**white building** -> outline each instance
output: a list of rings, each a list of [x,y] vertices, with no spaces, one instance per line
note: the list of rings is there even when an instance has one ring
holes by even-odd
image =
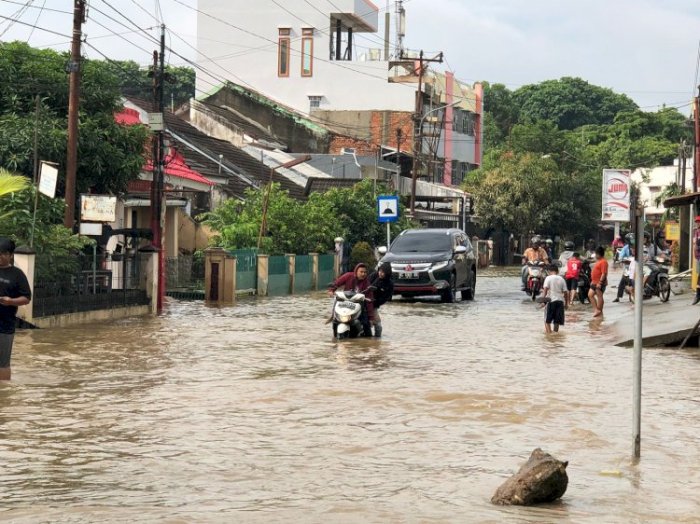
[[[369,0],[286,0],[258,2],[247,0],[199,0],[197,88],[199,92],[211,92],[227,81],[252,89],[294,110],[310,115],[329,127],[370,141],[376,145],[413,153],[414,120],[419,71],[417,56],[405,57],[399,49],[389,49],[390,33],[378,34],[381,17],[385,28],[392,26],[394,2],[381,10]],[[424,119],[420,125],[419,175],[447,185],[457,185],[468,171],[481,164],[482,127],[481,122],[483,92],[480,84],[470,85],[457,81],[452,74],[430,71],[426,69],[421,88]],[[402,26],[402,17],[397,15],[395,26]]]
[[[653,168],[640,168],[635,170],[632,174],[632,181],[638,184],[640,189],[640,199],[644,202],[645,214],[648,217],[660,217],[666,210],[662,203],[657,204],[656,200],[671,184],[675,184],[680,187],[681,185],[682,175],[677,158],[672,166],[661,166]],[[686,166],[685,187],[686,192],[693,192],[693,175],[694,171],[693,162],[693,158],[687,160]]]

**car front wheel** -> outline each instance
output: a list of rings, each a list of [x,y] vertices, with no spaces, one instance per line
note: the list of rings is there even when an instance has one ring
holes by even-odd
[[[449,287],[441,292],[441,301],[444,303],[452,303],[455,301],[456,293],[456,278],[454,274],[452,274],[450,279],[450,283]]]
[[[475,295],[476,283],[476,274],[475,270],[472,270],[472,276],[470,285],[471,287],[462,291],[461,294],[463,300],[474,300]]]

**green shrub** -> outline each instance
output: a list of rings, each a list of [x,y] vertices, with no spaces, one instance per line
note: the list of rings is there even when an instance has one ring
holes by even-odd
[[[350,266],[352,270],[358,263],[363,263],[367,265],[370,271],[373,270],[376,265],[376,259],[373,251],[371,247],[367,242],[362,241],[355,244],[351,250],[350,259]]]

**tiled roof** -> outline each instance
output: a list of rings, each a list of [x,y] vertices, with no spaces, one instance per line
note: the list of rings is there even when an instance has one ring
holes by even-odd
[[[245,189],[252,187],[248,180],[258,187],[262,187],[268,182],[270,172],[268,167],[229,142],[208,136],[184,120],[167,111],[164,115],[166,130],[171,139],[178,143],[177,147],[184,157],[188,166],[206,177],[220,178],[224,177],[228,178],[227,188],[236,196],[243,196]],[[279,183],[283,190],[287,190],[292,198],[305,199],[304,188],[292,182],[286,177],[276,173],[273,176],[273,181]],[[130,102],[147,112],[154,111],[154,103],[132,98],[127,98]],[[219,155],[223,155],[221,163],[225,169],[219,169]],[[236,176],[232,172],[241,176]]]

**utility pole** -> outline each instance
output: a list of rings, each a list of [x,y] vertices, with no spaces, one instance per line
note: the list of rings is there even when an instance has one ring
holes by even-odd
[[[165,267],[166,258],[165,253],[164,230],[166,203],[164,199],[164,128],[165,124],[164,113],[164,83],[165,79],[164,68],[165,36],[165,26],[161,24],[160,52],[154,50],[153,57],[153,88],[154,104],[162,119],[162,124],[153,137],[152,143],[153,165],[153,171],[151,187],[151,227],[153,238],[152,242],[158,253],[158,292],[156,298],[158,315],[162,312],[165,293],[166,276]]]
[[[423,110],[423,95],[422,91],[423,85],[423,80],[425,69],[424,64],[431,63],[443,63],[443,54],[441,51],[435,58],[425,59],[423,49],[419,54],[418,79],[418,88],[416,94],[414,121],[414,145],[413,149],[414,159],[412,173],[412,178],[410,208],[411,217],[415,211],[415,203],[417,180],[420,163],[420,158],[422,147],[423,134],[422,132]],[[401,60],[405,59],[402,53]]]
[[[81,66],[81,49],[82,25],[85,20],[85,0],[74,0],[73,32],[71,50],[71,55],[67,70],[70,75],[69,82],[69,99],[67,145],[66,176],[65,195],[66,207],[64,217],[64,225],[72,230],[75,222],[75,211],[78,135],[78,125],[80,94]]]

